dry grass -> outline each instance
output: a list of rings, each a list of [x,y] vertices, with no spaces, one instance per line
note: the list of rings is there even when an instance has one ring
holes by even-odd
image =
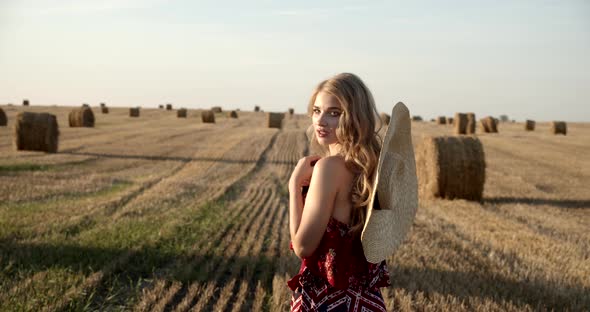
[[[454,121],[454,134],[458,135],[463,134],[467,134],[467,124],[468,120],[467,118],[467,114],[463,113],[455,113]]]
[[[285,116],[284,113],[278,113],[268,112],[267,114],[266,112],[267,118],[267,119],[266,123],[269,129],[270,128],[275,128],[280,129],[282,128],[282,124]]]
[[[201,118],[203,123],[215,123],[215,113],[211,110],[207,111],[202,111],[201,114]]]
[[[424,138],[421,142],[417,142],[417,147],[415,152],[420,198],[428,198],[437,197],[449,199],[457,198],[477,201],[481,202],[485,180],[485,156],[482,144],[476,137],[468,136],[440,136],[430,137]]]
[[[14,151],[11,144],[15,116],[20,110],[47,111],[47,107],[4,106],[9,125],[0,129],[0,310],[129,310],[184,311],[287,311],[290,293],[285,283],[298,269],[298,260],[289,249],[287,180],[298,159],[309,149],[304,131],[309,124],[308,118],[296,115],[283,121],[282,129],[267,128],[266,115],[241,111],[239,119],[219,118],[214,126],[199,122],[180,123],[160,109],[142,109],[141,119],[130,119],[126,108],[111,108],[109,114],[97,116],[95,128],[62,129],[59,154]],[[589,148],[589,124],[570,123],[567,137],[552,135],[550,123],[537,122],[535,132],[525,132],[523,123],[502,123],[502,133],[479,136],[486,154],[486,179],[483,202],[423,200],[408,240],[388,262],[393,286],[382,290],[389,309],[407,311],[494,311],[583,310],[590,306],[590,199],[586,188],[590,180],[590,160],[585,156]],[[422,135],[451,135],[454,129],[430,123],[412,123],[415,144]],[[67,124],[70,107],[49,108],[61,124]]]
[[[129,108],[129,117],[139,117],[140,115],[140,108],[138,107],[134,107],[136,108]]]
[[[552,133],[555,134],[561,134],[566,135],[567,133],[567,126],[566,122],[560,121],[554,121],[551,123],[552,127]]]
[[[0,126],[6,126],[7,124],[7,119],[6,114],[2,108],[0,108]]]
[[[525,130],[528,131],[534,131],[535,127],[535,121],[531,120],[526,120],[525,123]]]
[[[48,113],[20,112],[15,116],[15,124],[13,137],[15,149],[22,151],[43,151],[49,153],[56,153],[58,148],[59,138],[59,128],[56,116]]]
[[[177,111],[177,117],[180,118],[187,118],[187,109],[183,108],[182,108],[178,110]]]
[[[72,110],[69,115],[69,127],[94,127],[95,118],[92,109],[90,109],[88,105]]]

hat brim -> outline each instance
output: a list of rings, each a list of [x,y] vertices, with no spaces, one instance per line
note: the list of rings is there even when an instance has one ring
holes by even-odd
[[[391,119],[384,138],[376,172],[373,190],[367,212],[367,216],[361,236],[361,240],[366,260],[372,263],[378,263],[390,257],[403,241],[414,220],[418,204],[418,187],[414,152],[411,137],[411,124],[409,111],[403,103],[399,102],[392,110]]]

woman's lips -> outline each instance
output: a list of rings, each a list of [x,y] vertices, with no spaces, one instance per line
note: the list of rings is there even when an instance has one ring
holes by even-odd
[[[324,130],[319,130],[319,129],[315,132],[317,132],[318,137],[322,138],[328,136],[329,134],[329,132]]]

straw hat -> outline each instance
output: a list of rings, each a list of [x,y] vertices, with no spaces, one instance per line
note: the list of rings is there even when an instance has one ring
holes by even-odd
[[[392,255],[404,239],[412,224],[415,216],[418,204],[416,168],[413,147],[411,139],[411,128],[409,111],[403,103],[399,102],[394,107],[391,114],[391,119],[384,138],[375,177],[375,185],[368,208],[366,221],[361,236],[361,240],[366,260],[372,263],[379,263]]]

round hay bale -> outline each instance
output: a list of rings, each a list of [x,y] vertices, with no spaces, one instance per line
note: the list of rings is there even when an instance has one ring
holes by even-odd
[[[254,109],[255,112],[259,112],[260,111],[260,107],[259,106],[255,106]]]
[[[222,108],[219,106],[215,106],[211,108],[211,112],[212,111],[215,113],[222,113]]]
[[[477,125],[476,117],[474,113],[467,113],[467,119],[466,134],[475,134],[476,132],[476,123]]]
[[[383,112],[379,114],[381,115],[379,116],[381,120],[384,125],[389,125],[391,118],[391,116]]]
[[[293,115],[294,113],[294,109],[292,108],[288,108],[288,111],[289,115]]]
[[[446,124],[451,125],[452,125],[454,121],[452,117],[446,117]]]
[[[205,110],[201,112],[202,122],[205,123],[215,123],[215,113],[211,110]]]
[[[100,108],[102,109],[101,110],[102,114],[108,114],[109,112],[109,111],[108,107],[104,106]]]
[[[164,105],[159,105],[159,107],[158,105],[159,109],[164,109]]]
[[[89,104],[85,103],[84,104],[83,102],[82,107],[89,107]]]
[[[88,107],[83,107],[72,110],[69,114],[69,127],[94,127],[95,119],[92,109]]]
[[[21,112],[17,114],[14,130],[14,145],[17,151],[22,150],[44,151],[50,153],[57,153],[58,145],[59,130],[56,116],[52,114],[46,113]]]
[[[551,126],[551,132],[554,134],[560,134],[567,135],[567,126],[566,122],[562,121],[552,121]]]
[[[459,198],[468,200],[481,201],[485,180],[485,157],[483,147],[478,138],[471,136],[440,136],[436,137],[425,137],[416,150],[416,163],[420,197],[425,198],[437,197],[450,199]]]
[[[494,118],[490,116],[488,116],[480,120],[480,123],[482,132],[489,133],[496,133],[498,132],[497,127],[497,119]]]
[[[238,115],[236,111],[234,110],[233,110],[229,113],[229,117],[232,118],[238,118]]]
[[[103,102],[101,102],[100,105],[100,107],[106,107],[106,104]]]
[[[442,116],[438,116],[440,117],[437,117],[436,123],[440,125],[442,125],[446,124],[446,117]]]
[[[166,104],[166,110],[172,110],[172,104]]]
[[[268,128],[276,128],[281,129],[282,127],[282,122],[284,118],[284,114],[282,113],[278,113],[268,112],[267,115],[267,124]]]
[[[23,106],[29,106],[30,104],[30,103],[28,99],[24,99],[23,102]]]
[[[6,126],[7,124],[7,118],[6,114],[2,108],[0,108],[0,126]]]
[[[534,131],[535,127],[535,121],[531,120],[526,120],[525,123],[525,130],[528,131]]]
[[[467,134],[467,124],[468,120],[467,118],[467,114],[463,113],[455,113],[454,121],[454,133],[458,135],[465,134]]]
[[[139,117],[140,115],[140,111],[139,107],[135,107],[137,108],[130,108],[129,111],[129,116],[132,117]]]
[[[182,108],[178,110],[177,111],[177,118],[187,118],[187,109],[183,108]]]
[[[412,121],[423,121],[422,117],[418,115],[414,115],[413,117],[412,115]]]

